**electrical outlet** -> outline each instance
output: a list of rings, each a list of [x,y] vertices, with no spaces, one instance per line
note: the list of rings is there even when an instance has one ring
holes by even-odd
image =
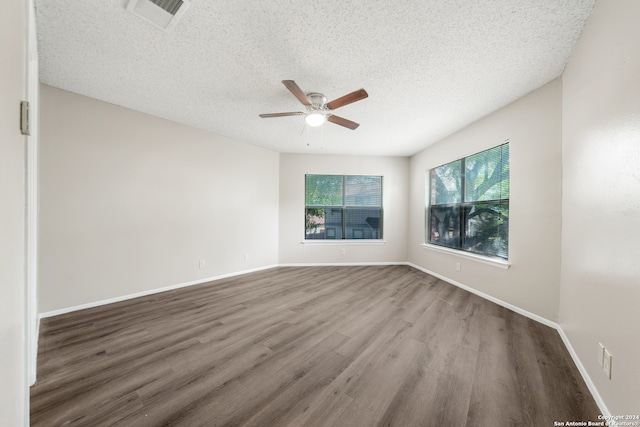
[[[346,255],[346,249],[344,248],[342,248],[340,253],[342,254],[340,255]]]
[[[601,343],[599,343],[599,349],[598,358],[598,362],[600,367],[603,367],[604,363],[604,354],[605,348],[603,344]]]
[[[205,264],[205,260],[200,260],[199,263],[199,268],[201,269],[205,268],[206,262]]]
[[[456,271],[459,271],[457,272],[461,271],[461,265],[460,263],[456,263]]]
[[[244,257],[244,261],[247,262],[249,261],[249,254],[245,254]]]
[[[612,356],[606,348],[604,350],[603,369],[605,372],[608,378],[611,379]]]

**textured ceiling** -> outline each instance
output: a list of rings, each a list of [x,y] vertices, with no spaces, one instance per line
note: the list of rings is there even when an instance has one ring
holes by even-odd
[[[405,0],[398,1],[292,0],[194,0],[173,31],[166,33],[124,9],[125,0],[36,0],[41,82],[53,86],[282,152],[338,153],[408,156],[560,76],[596,0]],[[257,114],[303,110],[301,103],[280,83],[285,79],[295,80],[305,92],[321,92],[330,100],[360,88],[366,88],[369,98],[336,110],[336,114],[361,124],[355,132],[328,122],[319,128],[306,127],[302,116],[262,119]]]

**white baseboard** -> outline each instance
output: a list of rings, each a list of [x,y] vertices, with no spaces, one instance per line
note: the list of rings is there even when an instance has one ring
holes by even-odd
[[[169,286],[147,290],[136,293],[126,295],[88,303],[42,313],[39,316],[40,319],[59,315],[85,309],[123,301],[131,299],[154,294],[191,286],[240,275],[246,274],[278,267],[276,264],[230,273],[224,274]]]
[[[499,299],[468,286],[422,267],[412,263],[407,263],[412,267],[431,275],[465,290],[508,309],[557,330],[559,328],[558,324],[543,317],[535,314],[516,306]]]
[[[591,393],[603,416],[611,416],[611,414],[599,393],[596,387],[574,349],[569,339],[561,327],[559,325],[558,331],[565,345]]]
[[[611,415],[596,387],[560,325],[541,316],[535,314],[444,276],[412,263],[408,262],[350,262],[346,263],[287,263],[271,265],[212,277],[127,295],[66,308],[39,314],[38,325],[38,337],[39,333],[40,319],[117,302],[172,290],[236,276],[278,267],[306,267],[329,266],[373,266],[406,265],[438,278],[487,300],[497,304],[533,320],[557,330],[599,408],[603,415],[607,416]]]
[[[403,265],[410,265],[406,262],[345,262],[343,263],[285,263],[277,265],[280,267],[308,267],[331,266],[380,266]]]

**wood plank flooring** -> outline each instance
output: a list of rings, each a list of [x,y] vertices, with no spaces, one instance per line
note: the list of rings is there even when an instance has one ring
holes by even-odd
[[[359,267],[283,267],[44,319],[42,323],[38,361],[38,381],[31,389],[31,422],[33,426],[444,426],[553,426],[555,422],[596,420],[600,412],[556,331],[408,266],[367,266]]]

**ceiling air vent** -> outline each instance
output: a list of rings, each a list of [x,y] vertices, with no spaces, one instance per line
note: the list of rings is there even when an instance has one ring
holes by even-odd
[[[139,16],[166,31],[171,30],[189,7],[191,1],[185,0],[129,0],[127,4],[127,10]]]

